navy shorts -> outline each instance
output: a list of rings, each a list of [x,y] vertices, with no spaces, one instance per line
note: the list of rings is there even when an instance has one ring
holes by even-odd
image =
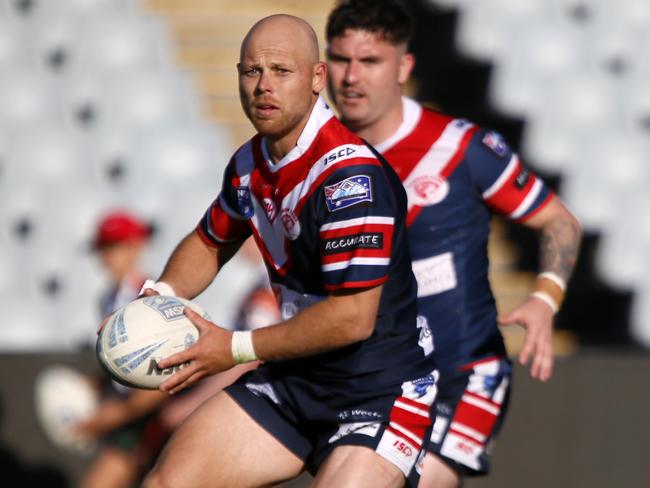
[[[506,357],[496,356],[476,361],[460,367],[454,372],[441,375],[435,407],[435,418],[428,450],[437,455],[461,476],[487,474],[489,470],[489,456],[493,439],[498,432],[504,419],[507,408],[510,391],[512,368],[510,361]],[[415,469],[421,471],[420,463]]]
[[[250,416],[304,462],[308,470],[314,474],[333,449],[342,445],[356,445],[370,448],[399,468],[408,480],[410,486],[417,486],[418,473],[413,469],[423,447],[430,435],[432,425],[430,413],[437,391],[437,371],[401,383],[370,388],[367,383],[361,388],[339,383],[333,385],[309,380],[303,375],[280,374],[267,365],[263,365],[241,378],[225,390]]]

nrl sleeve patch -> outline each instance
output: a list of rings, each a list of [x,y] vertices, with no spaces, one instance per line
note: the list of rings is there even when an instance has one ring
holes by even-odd
[[[324,191],[327,207],[330,212],[341,210],[362,202],[373,202],[372,185],[370,176],[366,175],[357,175],[345,179],[332,185],[325,186]]]
[[[506,142],[500,134],[494,131],[491,131],[486,133],[482,140],[482,143],[494,152],[498,157],[504,157],[508,149]]]

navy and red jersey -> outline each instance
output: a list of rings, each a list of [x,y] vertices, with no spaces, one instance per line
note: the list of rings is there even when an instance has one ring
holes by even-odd
[[[397,172],[406,190],[408,199],[407,223],[413,267],[418,283],[418,308],[420,316],[425,316],[433,333],[436,360],[442,373],[478,359],[505,353],[502,337],[497,327],[497,313],[494,299],[488,280],[488,261],[487,246],[491,216],[494,211],[514,221],[524,221],[544,207],[551,200],[551,192],[537,176],[527,169],[498,133],[477,126],[468,121],[447,116],[422,107],[411,99],[403,98],[403,123],[390,138],[376,146]]]
[[[252,233],[264,259],[272,286],[280,303],[282,319],[287,319],[333,292],[367,288],[384,284],[374,331],[369,339],[318,356],[270,364],[276,370],[310,377],[317,381],[351,384],[356,388],[365,388],[354,378],[363,378],[370,389],[379,380],[381,384],[400,383],[405,378],[429,373],[434,369],[432,360],[418,344],[419,334],[416,324],[416,282],[411,270],[405,226],[406,195],[395,173],[386,162],[377,158],[361,139],[343,126],[323,100],[319,98],[295,147],[279,162],[271,163],[263,137],[258,134],[237,151],[226,168],[222,191],[197,226],[198,233],[207,245],[217,246],[242,240]]]

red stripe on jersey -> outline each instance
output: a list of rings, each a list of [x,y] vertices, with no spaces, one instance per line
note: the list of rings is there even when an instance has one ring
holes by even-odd
[[[470,143],[474,135],[479,130],[476,126],[469,129],[464,135],[456,151],[452,157],[439,173],[441,177],[448,179],[449,177],[461,162]],[[408,212],[406,221],[407,227],[410,227],[421,211],[423,207],[415,205]]]
[[[388,276],[386,275],[382,277],[374,280],[360,281],[349,281],[333,285],[323,284],[325,290],[330,291],[337,291],[346,289],[367,288],[375,287],[384,283],[388,280]]]
[[[392,232],[394,226],[386,223],[373,223],[369,222],[356,225],[352,225],[345,227],[336,228],[332,229],[322,230],[319,233],[321,239],[338,238],[351,235],[355,235],[364,232]]]
[[[214,237],[224,244],[235,241],[242,236],[248,233],[248,226],[246,221],[234,219],[227,215],[220,206],[218,198],[211,206],[209,210],[209,223],[210,231],[214,236],[205,235],[200,222],[197,228],[199,235],[203,241],[212,247],[220,245],[214,242]]]
[[[518,219],[514,219],[513,222],[517,223],[521,223],[527,221],[548,205],[551,201],[555,195],[551,190],[542,203],[539,206],[529,213]]]
[[[488,438],[492,432],[498,416],[477,406],[461,400],[458,405],[452,422],[456,422],[472,429]]]
[[[402,181],[409,175],[422,158],[430,149],[432,145],[441,135],[449,123],[454,120],[452,117],[433,112],[422,110],[420,119],[411,133],[383,153],[384,157],[391,165]],[[408,147],[408,151],[403,149]]]
[[[486,204],[497,211],[504,214],[509,215],[516,210],[526,197],[531,190],[537,178],[531,173],[525,185],[521,188],[517,187],[516,180],[523,169],[521,162],[517,159],[517,163],[514,170],[498,191],[485,200]]]

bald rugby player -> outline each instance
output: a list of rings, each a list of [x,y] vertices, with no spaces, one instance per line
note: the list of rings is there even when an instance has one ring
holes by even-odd
[[[204,290],[246,238],[252,234],[263,256],[273,288],[281,303],[282,321],[256,331],[228,331],[186,309],[186,314],[201,331],[196,345],[159,363],[161,368],[189,363],[160,387],[174,394],[203,377],[249,361],[262,360],[261,366],[203,404],[176,432],[146,481],[145,487],[266,486],[292,479],[306,469],[314,475],[313,487],[397,487],[417,484],[415,464],[431,428],[430,408],[436,396],[438,374],[429,348],[421,342],[416,320],[416,282],[411,270],[405,224],[406,197],[396,173],[359,138],[342,125],[319,95],[326,83],[326,65],[319,61],[317,40],[312,28],[300,18],[278,14],[257,22],[243,40],[238,67],[241,106],[259,133],[237,150],[227,166],[221,191],[196,228],[174,250],[158,282],[146,294],[163,289],[191,299]]]

